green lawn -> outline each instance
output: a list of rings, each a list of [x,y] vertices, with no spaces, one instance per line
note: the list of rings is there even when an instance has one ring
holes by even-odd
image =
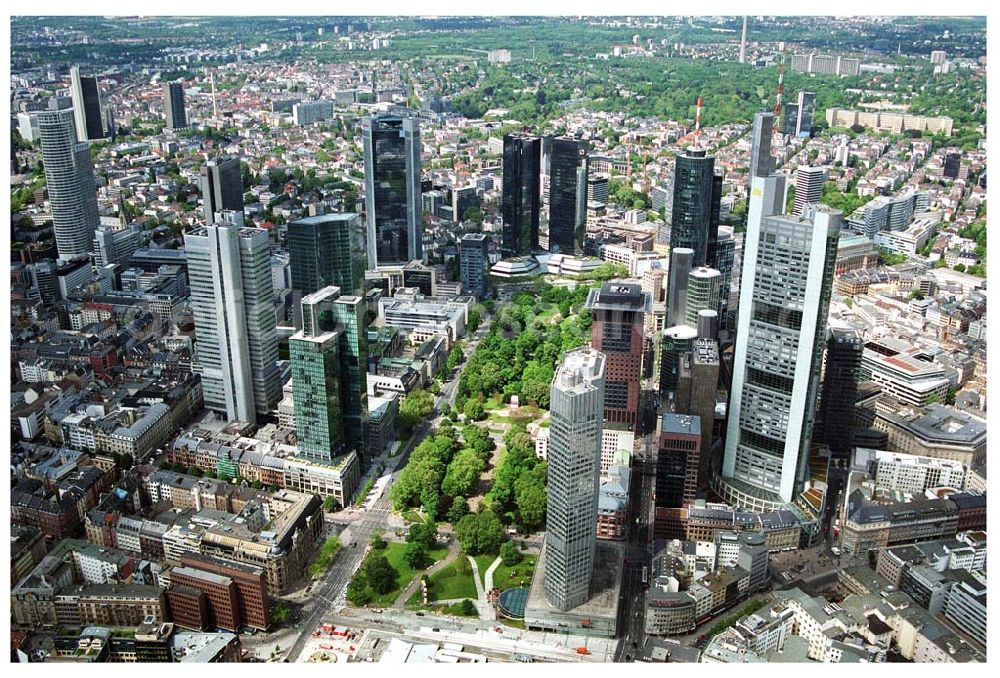
[[[497,410],[502,408],[505,406],[503,402],[501,397],[494,395],[485,400],[483,404],[483,408],[487,411],[492,410]]]
[[[503,590],[520,586],[529,587],[532,579],[536,563],[536,556],[525,554],[520,562],[512,567],[507,567],[502,564],[495,570],[493,578],[494,582],[494,586]]]
[[[387,545],[384,551],[375,551],[371,553],[382,553],[397,572],[396,585],[392,590],[382,595],[375,595],[370,604],[379,607],[386,607],[391,605],[399,595],[401,591],[409,585],[416,573],[403,559],[406,544],[392,542]],[[445,545],[430,551],[429,555],[433,563],[447,556],[448,549]]]
[[[426,517],[421,515],[417,510],[413,509],[409,509],[402,514],[403,519],[410,523],[418,523],[426,521]]]
[[[471,568],[466,558],[464,571],[460,571],[461,567],[458,562],[454,562],[433,575],[429,579],[428,597],[430,601],[468,598],[477,599],[477,592]]]

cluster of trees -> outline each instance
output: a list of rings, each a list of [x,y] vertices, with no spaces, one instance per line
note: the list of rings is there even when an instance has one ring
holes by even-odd
[[[506,567],[511,567],[521,562],[523,556],[517,545],[512,541],[507,541],[501,546],[499,554],[502,560],[502,564]]]
[[[398,573],[382,552],[386,546],[382,545],[381,549],[375,549],[366,559],[348,586],[347,593],[347,599],[356,606],[363,606],[370,602],[378,595],[383,595],[393,590],[396,586]]]
[[[472,306],[469,312],[466,330],[469,334],[474,333],[478,328],[482,321],[487,309],[482,303],[477,303]]]
[[[455,527],[455,535],[463,551],[469,555],[488,554],[497,554],[506,540],[504,527],[495,513],[488,509],[484,509],[477,513],[470,513],[462,518]]]
[[[880,257],[885,265],[890,266],[901,264],[906,262],[909,258],[904,254],[894,253],[887,249],[883,248],[879,248]]]
[[[570,289],[540,283],[534,291],[518,293],[512,302],[503,306],[489,333],[482,341],[474,354],[470,357],[459,381],[456,407],[463,412],[468,401],[482,402],[497,393],[505,400],[518,393],[523,403],[534,403],[543,408],[548,408],[550,386],[556,362],[562,353],[585,343],[591,320],[590,313],[582,313],[559,324],[533,321],[534,315],[544,310],[541,302],[555,303],[564,317],[569,316],[572,308],[585,301],[588,288],[581,286]],[[472,414],[478,414],[478,406],[472,406]]]
[[[464,353],[460,345],[455,345],[450,352],[446,360],[446,368],[449,373],[456,368],[464,359]]]
[[[984,260],[986,256],[986,242],[987,234],[985,222],[976,222],[964,227],[959,231],[959,235],[964,238],[970,239],[976,241],[975,255],[979,258]]]
[[[822,188],[822,196],[820,200],[821,203],[841,211],[845,219],[855,212],[858,209],[874,198],[874,195],[860,196],[855,192],[850,190],[846,192],[842,192],[838,190],[834,182],[825,182]]]
[[[608,191],[610,200],[621,206],[625,209],[649,209],[652,205],[651,198],[646,194],[635,190],[623,180],[618,178],[613,178],[609,180]]]
[[[400,434],[404,438],[408,438],[419,423],[425,419],[431,412],[434,406],[434,400],[433,395],[422,389],[416,389],[406,396],[401,404],[397,419],[397,424]]]
[[[486,497],[487,506],[506,524],[517,524],[527,531],[533,531],[541,527],[545,520],[547,500],[546,486],[547,478],[547,462],[537,459],[533,441],[524,424],[514,424],[504,437],[505,450],[494,473],[492,486]]]
[[[403,555],[404,560],[413,570],[420,570],[431,564],[429,553],[436,545],[437,537],[437,526],[432,520],[424,523],[415,523],[410,527],[407,537],[407,543]]]
[[[495,446],[483,429],[469,424],[463,429],[464,445],[458,438],[455,429],[450,426],[439,428],[436,435],[425,440],[414,450],[406,466],[390,491],[390,499],[395,510],[402,511],[408,508],[420,507],[433,521],[444,514],[450,519],[462,517],[468,509],[464,499],[476,493],[479,480],[491,452]]]

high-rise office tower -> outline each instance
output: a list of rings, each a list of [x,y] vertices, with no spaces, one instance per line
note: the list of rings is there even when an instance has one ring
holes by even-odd
[[[332,285],[346,292],[355,292],[362,266],[355,262],[355,234],[360,227],[360,217],[353,213],[331,213],[300,219],[289,223],[287,227],[286,246],[289,253],[292,288],[307,295]]]
[[[604,408],[604,420],[608,427],[637,431],[640,394],[645,314],[652,312],[652,295],[635,283],[608,282],[598,289],[591,289],[586,304],[592,313],[592,347],[605,355]]]
[[[699,311],[706,309],[718,311],[719,307],[720,286],[721,276],[718,270],[702,266],[694,269],[690,272],[687,283],[687,290],[685,308],[684,324],[697,328]]]
[[[728,317],[730,306],[730,299],[732,292],[735,261],[735,251],[736,245],[734,229],[732,226],[719,226],[715,268],[720,272],[719,309],[720,322],[723,327],[729,327]]]
[[[289,338],[289,351],[292,375],[293,397],[297,443],[301,456],[321,461],[330,461],[344,453],[344,434],[341,414],[340,351],[342,330],[338,329],[333,314],[327,306],[327,301],[340,295],[336,287],[328,287],[301,298],[303,329]]]
[[[943,170],[943,176],[954,180],[958,178],[961,167],[961,160],[962,156],[961,152],[950,152],[946,154]]]
[[[792,501],[801,492],[808,472],[807,459],[812,433],[827,315],[833,283],[841,213],[822,206],[807,209],[805,217],[764,216],[759,227],[747,232],[728,422],[725,454],[718,492],[730,503],[753,510],[770,510]]]
[[[462,236],[460,244],[460,277],[464,293],[475,295],[479,300],[488,295],[489,272],[488,239],[486,235],[481,233],[469,233]]]
[[[701,422],[698,416],[664,413],[660,419],[656,463],[654,513],[654,535],[661,539],[684,538],[681,510],[696,499],[698,489],[697,485],[701,454]]]
[[[826,342],[825,367],[819,410],[819,420],[822,431],[822,441],[830,447],[834,457],[846,459],[850,457],[852,450],[851,439],[857,395],[857,376],[862,364],[863,344],[856,331],[830,327]]]
[[[184,235],[191,300],[195,319],[196,349],[193,371],[201,375],[205,406],[224,413],[229,420],[255,422],[257,414],[265,414],[281,397],[273,281],[269,273],[270,257],[268,231],[244,226],[242,212],[221,212],[214,225],[192,230]]]
[[[106,137],[101,110],[100,95],[96,77],[90,76],[81,76],[79,67],[73,66],[71,70],[71,93],[77,133],[77,138],[81,141],[100,139]]]
[[[567,611],[587,601],[595,559],[602,429],[602,413],[604,406],[605,356],[588,346],[566,352],[556,371],[551,388],[551,429],[548,454],[547,527],[545,540],[546,560],[543,585],[546,600],[559,611]]]
[[[185,95],[182,83],[174,82],[169,83],[165,83],[163,87],[163,101],[165,120],[166,120],[165,127],[169,129],[182,129],[188,127],[188,124],[185,105]]]
[[[774,171],[775,162],[771,152],[771,146],[775,117],[772,112],[761,111],[755,114],[751,137],[751,149],[749,173],[749,177],[767,177]]]
[[[800,137],[810,137],[813,125],[815,108],[815,93],[802,91],[798,96],[796,124],[796,135]]]
[[[537,137],[528,137],[517,135],[505,135],[503,141],[502,205],[502,253],[506,257],[527,255],[539,248],[540,191],[541,149],[541,139]]]
[[[709,309],[703,309],[698,312],[696,331],[699,339],[710,339],[715,340],[719,330],[719,317],[717,311]]]
[[[694,342],[691,353],[682,357],[678,379],[678,387],[675,402],[676,413],[698,416],[701,424],[701,444],[697,486],[699,490],[708,486],[710,453],[712,448],[716,403],[720,365],[720,359],[717,341],[700,337]]]
[[[244,207],[243,191],[240,160],[237,156],[228,158],[218,158],[207,161],[200,169],[200,180],[203,203],[203,213],[206,224],[210,225],[214,223],[215,214],[224,211],[242,211]]]
[[[586,203],[588,160],[588,146],[585,142],[570,138],[553,138],[550,144],[550,162],[551,166],[549,212],[549,251],[570,255],[578,255],[582,253],[586,222]]]
[[[367,306],[363,297],[354,295],[341,295],[338,289],[338,296],[329,295],[329,308],[337,328],[341,332],[340,357],[341,408],[345,440],[349,450],[353,450],[363,457],[365,452],[365,428],[368,420],[367,361],[367,325],[366,314]]]
[[[827,171],[825,167],[819,166],[804,166],[799,166],[796,174],[795,193],[792,216],[801,216],[806,205],[819,203],[822,196],[822,187],[826,180]]]
[[[422,259],[421,196],[421,147],[419,121],[414,118],[404,118],[392,115],[379,115],[362,119],[362,128],[365,168],[365,201],[367,222],[369,270],[387,266],[401,266],[414,259]]]
[[[788,102],[783,105],[782,133],[786,135],[795,135],[798,119],[798,104]]]
[[[402,269],[402,287],[415,288],[422,294],[426,296],[435,296],[437,280],[437,272],[435,268],[426,265],[419,261],[414,261],[407,263]]]
[[[668,276],[666,320],[664,325],[671,327],[683,323],[686,316],[685,307],[687,297],[687,285],[694,258],[694,250],[686,247],[671,248],[671,256]]]
[[[73,108],[38,112],[38,127],[48,194],[58,255],[60,259],[68,260],[88,257],[96,229],[100,222],[92,161],[89,146],[86,142],[77,142]]]
[[[117,125],[114,116],[113,110],[110,106],[105,109],[104,123],[106,131],[106,136],[113,141],[115,140],[117,132]]]
[[[668,398],[677,390],[680,368],[680,363],[683,355],[691,352],[698,337],[697,328],[682,324],[667,328],[663,331],[661,339],[660,376],[659,390],[662,399]]]
[[[674,178],[674,194],[672,206],[671,249],[688,248],[694,250],[692,266],[703,266],[710,262],[717,236],[718,218],[718,204],[721,200],[721,193],[716,195],[716,190],[721,189],[721,178],[717,189],[715,185],[714,156],[708,156],[705,150],[690,148],[676,159]]]

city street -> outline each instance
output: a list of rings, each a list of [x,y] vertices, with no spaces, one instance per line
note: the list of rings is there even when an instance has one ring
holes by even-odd
[[[645,460],[635,459],[632,468],[629,509],[629,534],[623,570],[619,616],[619,635],[621,639],[614,657],[614,661],[627,661],[634,658],[637,651],[642,648],[645,641],[645,587],[642,580],[643,568],[647,568],[647,576],[651,577],[651,555],[649,541],[652,533],[650,524],[653,496],[654,468],[650,450],[654,434],[648,434],[640,444],[645,448]]]
[[[373,533],[378,530],[386,531],[390,526],[389,519],[392,513],[387,491],[405,466],[411,452],[433,429],[439,423],[441,406],[446,402],[453,406],[457,390],[458,381],[465,364],[444,384],[435,400],[436,415],[433,421],[426,421],[417,428],[401,452],[387,461],[388,481],[378,484],[382,492],[369,508],[363,510],[362,517],[352,523],[345,533],[349,535],[349,542],[345,539],[329,570],[313,588],[304,607],[306,614],[296,640],[285,655],[289,662],[297,661],[314,628],[325,621],[330,621],[332,612],[338,611],[346,605],[346,592],[347,586],[363,561]],[[466,356],[471,355],[480,340],[489,330],[491,317],[487,317],[474,335],[469,339],[466,349]]]

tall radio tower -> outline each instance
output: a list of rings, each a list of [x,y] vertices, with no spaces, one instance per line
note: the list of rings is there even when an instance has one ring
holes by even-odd
[[[739,63],[745,63],[746,51],[747,29],[748,16],[743,16],[742,33],[739,54]]]

